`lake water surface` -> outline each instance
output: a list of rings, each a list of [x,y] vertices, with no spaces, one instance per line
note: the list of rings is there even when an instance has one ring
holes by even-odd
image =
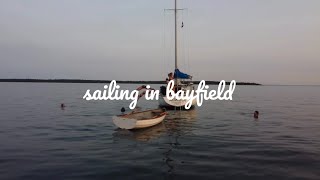
[[[87,89],[103,89],[103,84],[26,83],[0,83],[0,179],[145,179],[195,179],[273,179],[305,179],[320,180],[320,86],[237,86],[232,101],[205,101],[203,105],[191,111],[171,111],[163,123],[151,128],[134,131],[119,130],[112,124],[112,116],[119,114],[121,107],[129,107],[129,101],[86,101],[81,98]],[[138,104],[141,108],[157,108],[157,101],[141,100]],[[121,89],[134,89],[139,85],[131,85],[121,84]],[[252,113],[256,110],[260,110],[260,118],[255,120]],[[66,107],[61,110],[60,103],[65,103]],[[160,85],[150,85],[158,89]],[[210,87],[216,90],[216,85]]]

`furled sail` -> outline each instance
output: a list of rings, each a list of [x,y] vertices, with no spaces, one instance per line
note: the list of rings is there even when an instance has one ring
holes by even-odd
[[[180,69],[175,69],[174,78],[181,79],[192,79],[192,76],[191,76],[180,71],[178,70]]]

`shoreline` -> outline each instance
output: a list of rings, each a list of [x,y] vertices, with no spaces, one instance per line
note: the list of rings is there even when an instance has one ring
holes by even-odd
[[[40,83],[109,83],[112,81],[110,80],[92,80],[74,79],[0,79],[0,82],[21,82]],[[166,84],[166,81],[125,81],[117,80],[117,83],[122,84]],[[237,82],[237,85],[252,85],[257,86],[262,85],[262,84],[250,82]],[[221,82],[219,81],[206,81],[206,84],[211,85],[217,85]],[[201,82],[199,81],[191,81],[195,84],[199,84]],[[227,85],[231,84],[229,83],[231,82],[226,82]]]

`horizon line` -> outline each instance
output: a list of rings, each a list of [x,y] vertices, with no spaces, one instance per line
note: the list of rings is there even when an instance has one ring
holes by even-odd
[[[42,83],[40,82],[57,83],[109,83],[113,80],[103,80],[83,79],[66,79],[60,78],[48,79],[28,78],[0,78],[0,82],[37,82]],[[135,84],[142,83],[161,84],[166,84],[166,81],[164,80],[115,80],[119,83],[130,83]],[[261,85],[263,84],[252,82],[246,82],[240,81],[242,82],[237,82],[237,85]],[[220,82],[221,81],[211,80],[205,80],[207,84],[219,84]],[[199,80],[190,80],[194,83],[198,83],[201,81]],[[226,84],[230,84],[230,81],[226,81]]]

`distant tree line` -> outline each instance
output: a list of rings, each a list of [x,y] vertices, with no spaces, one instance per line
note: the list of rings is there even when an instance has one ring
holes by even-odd
[[[24,82],[43,83],[106,83],[104,84],[109,83],[112,81],[110,80],[93,80],[73,79],[0,79],[0,82]],[[166,84],[166,81],[125,81],[117,80],[117,83],[128,84]],[[250,82],[237,82],[237,85],[261,85],[261,84]],[[206,81],[206,84],[213,85],[217,85],[221,82],[219,81]],[[200,81],[191,81],[195,84],[199,84]],[[225,82],[228,84],[230,84],[230,82]]]

